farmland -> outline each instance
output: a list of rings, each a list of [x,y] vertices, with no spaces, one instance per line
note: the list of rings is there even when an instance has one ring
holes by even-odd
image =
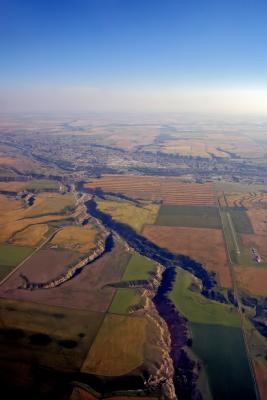
[[[19,246],[15,246],[6,244],[7,245],[0,245],[0,265],[6,265],[15,266],[17,265],[32,252],[32,248]]]
[[[176,178],[171,177],[167,178],[139,176],[125,175],[103,175],[103,178],[92,180],[84,185],[84,189],[92,189],[100,187],[103,191],[115,193],[121,193],[131,197],[154,201],[162,201],[169,204],[174,204],[211,205],[215,205],[215,197],[212,183],[200,184],[183,184]]]
[[[143,234],[152,241],[162,247],[168,249],[174,253],[187,255],[202,263],[207,270],[215,272],[217,277],[218,282],[221,287],[232,287],[231,277],[229,270],[227,255],[225,250],[223,234],[221,230],[217,229],[199,228],[174,227],[162,226],[155,226],[146,226]],[[207,242],[209,245],[207,249]]]
[[[239,266],[235,267],[235,271],[238,283],[240,285],[240,289],[247,291],[252,295],[267,296],[267,288],[266,284],[267,276],[267,268],[259,266],[251,267]]]
[[[256,399],[254,391],[254,386],[248,362],[246,356],[246,352],[241,331],[239,328],[228,326],[211,325],[207,324],[191,323],[190,326],[192,331],[193,345],[193,350],[202,360],[209,379],[210,386],[213,397],[218,400],[231,399],[243,399],[252,400]]]
[[[232,306],[219,303],[205,298],[197,290],[192,289],[191,285],[194,283],[197,284],[192,275],[184,270],[178,269],[175,282],[172,289],[169,294],[169,298],[173,301],[177,308],[189,321],[199,323],[211,324],[229,326],[239,327],[239,318],[235,308]]]
[[[220,223],[218,211],[217,207],[205,206],[168,205],[162,205],[160,209],[159,215],[157,219],[157,225],[170,226],[198,227],[201,228],[212,228],[216,229],[220,228]]]
[[[93,373],[97,375],[112,376],[124,375],[141,366],[144,361],[144,352],[143,348],[145,344],[146,336],[146,330],[147,322],[144,317],[131,317],[108,314],[105,319],[82,367],[82,372]]]
[[[31,258],[0,287],[0,297],[9,298],[25,301],[33,301],[37,303],[50,305],[61,306],[77,309],[105,312],[109,306],[116,290],[106,285],[120,280],[127,264],[129,257],[120,246],[116,246],[111,252],[106,254],[95,262],[84,269],[82,273],[78,275],[73,279],[68,281],[63,285],[50,289],[29,291],[18,289],[22,282],[20,275],[22,273],[28,277],[31,281],[44,282],[50,279],[54,279],[71,265],[79,260],[79,253],[66,250],[59,250],[43,249],[34,254]]]
[[[146,224],[152,224],[155,222],[159,208],[159,206],[155,204],[145,204],[142,206],[137,206],[125,201],[102,200],[98,200],[97,204],[100,210],[109,214],[116,220],[123,223],[126,223],[132,227],[137,231],[141,231],[145,223]]]
[[[150,260],[137,254],[134,254],[130,259],[129,264],[128,262],[124,275],[123,273],[122,281],[144,280],[148,280],[151,278],[151,274],[155,269],[155,264]]]
[[[141,299],[140,295],[140,291],[137,289],[128,288],[125,288],[121,289],[117,289],[117,290],[110,307],[109,310],[110,313],[119,314],[128,314],[131,306],[134,306],[139,304]]]

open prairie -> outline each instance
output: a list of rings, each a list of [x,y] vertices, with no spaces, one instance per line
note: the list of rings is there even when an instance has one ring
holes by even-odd
[[[111,314],[107,314],[101,327],[83,364],[81,371],[85,373],[93,373],[97,375],[108,376],[117,376],[124,375],[141,366],[144,361],[144,347],[146,339],[146,333],[147,321],[145,317],[133,317]]]
[[[73,226],[67,226],[63,228],[58,232],[55,235],[51,241],[50,244],[51,247],[57,247],[74,251],[81,253],[87,253],[95,247],[97,234],[97,229],[92,225],[81,226],[77,226],[71,225]]]
[[[14,244],[22,246],[33,246],[33,247],[39,244],[42,239],[44,239],[44,235],[48,232],[49,227],[45,224],[36,224],[34,225],[30,225],[21,231],[17,232],[13,237],[11,241]]]
[[[199,184],[197,183],[190,183],[184,184],[180,182],[178,178],[170,177],[141,176],[127,175],[103,175],[101,178],[92,180],[84,184],[84,189],[92,189],[100,187],[103,191],[115,193],[121,193],[136,198],[155,201],[162,201],[169,204],[179,204],[214,205],[216,204],[214,192],[212,183]]]
[[[144,234],[147,238],[163,248],[167,248],[174,253],[187,255],[199,262],[209,271],[215,271],[219,286],[228,288],[232,287],[232,283],[224,241],[222,230],[218,229],[196,228],[178,227],[156,226],[147,225],[144,230]]]

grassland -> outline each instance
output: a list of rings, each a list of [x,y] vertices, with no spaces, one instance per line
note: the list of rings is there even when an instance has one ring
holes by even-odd
[[[119,314],[128,314],[131,306],[137,305],[139,304],[141,299],[140,292],[138,289],[130,288],[123,288],[121,289],[117,289],[117,290],[110,307],[109,310],[110,313]]]
[[[15,234],[15,235],[12,239],[12,243],[16,245],[25,246],[33,246],[33,247],[39,244],[42,239],[43,239],[45,234],[47,233],[49,228],[46,224],[37,224],[35,225],[31,225],[27,227],[21,231]]]
[[[30,225],[41,224],[52,221],[63,220],[67,218],[71,218],[70,210],[74,207],[74,196],[70,194],[64,195],[56,193],[41,193],[36,196],[34,204],[30,207],[26,207],[21,201],[5,196],[0,195],[0,208],[2,212],[0,224],[0,243],[12,239],[15,234],[22,231]]]
[[[124,201],[102,200],[98,200],[97,203],[100,210],[109,214],[116,220],[120,222],[125,223],[129,225],[137,231],[140,232],[145,224],[152,224],[155,222],[159,208],[159,206],[155,204],[146,204],[142,206],[136,206],[128,202]]]
[[[137,254],[133,254],[127,266],[125,272],[122,278],[122,281],[144,280],[149,280],[151,277],[151,273],[155,271],[155,263],[145,257],[141,256]]]
[[[169,250],[173,253],[187,255],[201,263],[207,270],[215,272],[218,283],[221,287],[232,288],[232,283],[224,241],[222,230],[218,229],[196,228],[159,226],[154,225],[150,226],[146,226],[144,230],[144,236],[158,245]]]
[[[30,255],[33,250],[32,248],[28,247],[17,246],[6,244],[4,245],[0,245],[0,265],[9,266],[16,266],[28,256]]]
[[[178,226],[191,227],[208,228],[212,228],[217,229],[221,227],[218,210],[218,208],[214,206],[199,206],[177,205],[165,205],[165,204],[161,206],[159,214],[156,223],[157,225],[168,226]]]
[[[235,327],[190,323],[193,342],[193,350],[203,363],[207,373],[212,394],[214,399],[218,400],[233,399],[239,400],[243,399],[250,400],[256,400],[253,382],[246,354],[246,351],[241,330]]]
[[[239,317],[235,308],[229,305],[223,304],[207,299],[195,290],[190,289],[195,278],[189,273],[181,269],[177,269],[177,275],[172,289],[169,294],[169,297],[173,302],[179,311],[191,322],[229,326],[239,327]]]
[[[146,339],[146,330],[147,322],[145,317],[133,317],[111,314],[107,314],[85,360],[81,371],[84,373],[92,373],[97,375],[110,376],[118,376],[126,374],[138,367],[144,362],[144,347]]]
[[[63,228],[55,235],[50,243],[52,247],[57,246],[64,249],[68,249],[82,253],[87,253],[95,247],[96,242],[97,232],[96,228],[91,225],[85,226],[67,226]]]

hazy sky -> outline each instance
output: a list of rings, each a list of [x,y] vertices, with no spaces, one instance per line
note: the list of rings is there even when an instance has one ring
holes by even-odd
[[[257,113],[267,113],[267,0],[261,0],[103,0],[0,0],[0,111],[119,111],[183,111]]]

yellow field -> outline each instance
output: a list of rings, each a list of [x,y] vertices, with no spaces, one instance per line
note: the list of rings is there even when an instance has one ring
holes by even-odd
[[[37,224],[35,225],[31,225],[26,228],[22,231],[17,233],[14,237],[12,241],[13,244],[23,246],[36,246],[42,239],[48,230],[48,226],[44,224]]]
[[[97,231],[92,225],[88,225],[83,227],[79,226],[69,226],[65,227],[56,234],[51,242],[51,244],[67,249],[69,249],[83,253],[87,253],[88,252],[95,247]]]
[[[0,210],[1,214],[0,225],[0,243],[12,238],[13,235],[18,232],[23,230],[30,225],[45,223],[51,221],[61,220],[66,218],[66,212],[64,212],[65,207],[69,207],[74,205],[74,197],[71,195],[63,195],[56,193],[42,193],[37,195],[34,205],[28,208],[24,206],[23,201],[15,200],[6,196],[0,195]]]
[[[126,374],[143,364],[144,358],[143,350],[146,339],[146,331],[147,321],[145,317],[130,317],[119,315],[107,314],[105,319],[87,356],[81,370],[84,373],[92,373],[97,375],[112,376],[118,376]]]
[[[125,223],[129,225],[137,231],[141,231],[144,225],[149,224],[154,224],[156,220],[159,209],[159,205],[153,204],[145,204],[144,206],[140,207],[134,205],[125,201],[102,200],[98,200],[97,203],[100,210],[109,214],[116,220],[120,222]]]

